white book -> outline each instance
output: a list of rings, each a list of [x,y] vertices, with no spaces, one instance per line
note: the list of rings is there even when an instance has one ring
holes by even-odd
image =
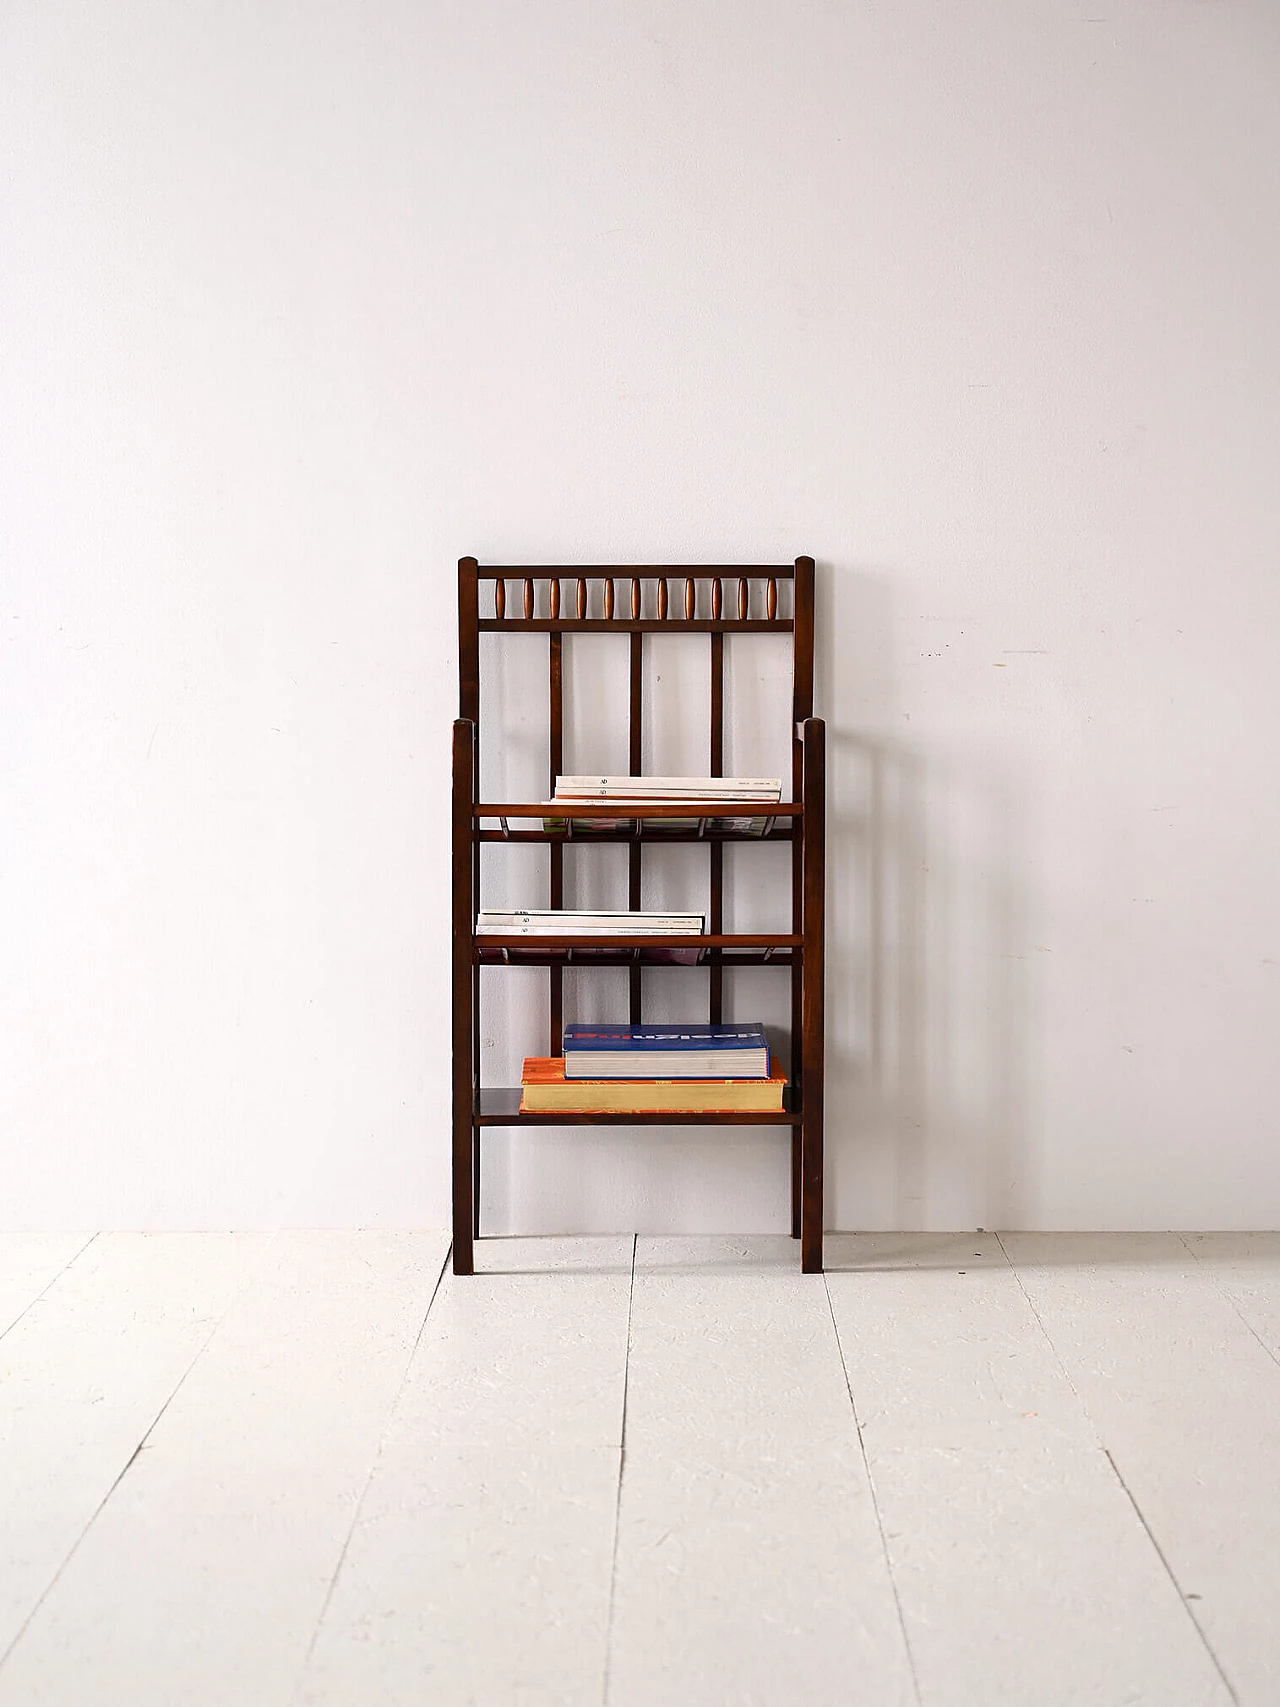
[[[598,921],[604,924],[678,920],[683,921],[702,916],[668,911],[648,911],[628,909],[561,909],[518,908],[514,909],[481,909],[477,915],[481,920],[490,921],[508,920],[561,922]]]
[[[536,922],[477,922],[476,931],[478,935],[591,935],[596,936],[704,934],[701,920],[692,920],[686,923],[647,924],[626,928],[615,925],[570,923]]]
[[[499,924],[495,925],[477,924],[476,936],[512,936],[531,937],[580,936],[586,938],[602,937],[667,936],[675,937],[705,934],[701,921],[684,925],[660,928],[651,926],[630,930],[622,930],[615,927],[585,926],[575,925],[568,926]]]
[[[778,778],[696,777],[641,777],[592,775],[588,776],[561,776],[556,779],[555,793],[557,800],[584,797],[588,799],[611,798],[634,800],[728,799],[777,800],[781,798],[782,780]]]
[[[483,911],[477,916],[476,929],[477,935],[555,935],[560,934],[619,935],[704,934],[705,915],[625,912],[615,913],[576,913],[568,911],[513,911],[509,913]]]

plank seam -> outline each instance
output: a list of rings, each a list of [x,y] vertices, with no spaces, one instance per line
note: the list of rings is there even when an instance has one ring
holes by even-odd
[[[1025,1285],[1017,1266],[1010,1257],[999,1232],[995,1232],[997,1243],[1025,1301],[1056,1363],[1090,1427],[1095,1428],[1094,1421],[1061,1356],[1045,1324],[1035,1303]]]
[[[249,1265],[250,1271],[229,1299],[167,1397],[142,1435],[137,1445],[84,1525],[79,1535],[60,1563],[10,1643],[0,1655],[1,1670],[16,1648],[112,1496],[140,1456],[160,1421],[219,1330],[227,1315],[248,1286],[253,1275],[260,1271],[275,1236],[273,1232],[265,1242],[263,1251],[258,1263]]]
[[[1174,1589],[1184,1612],[1189,1619],[1232,1701],[1238,1705],[1239,1699],[1208,1638],[1198,1621],[1178,1582],[1170,1563],[1119,1469],[1110,1450],[1102,1443],[1101,1448],[1113,1473],[1152,1546]],[[1057,1363],[1091,1427],[1096,1425],[1034,1303],[1015,1264],[1004,1246],[998,1231],[995,1237],[1025,1299]]]
[[[355,1503],[350,1523],[336,1564],[332,1573],[304,1656],[301,1662],[290,1698],[295,1699],[304,1682],[325,1620],[373,1479],[380,1461],[387,1432],[394,1417],[419,1348],[429,1318],[439,1293],[452,1252],[452,1240],[446,1246],[432,1290],[395,1394],[387,1411],[385,1423],[359,1496]]]
[[[625,1467],[627,1412],[632,1333],[632,1316],[638,1235],[633,1234],[633,1245],[628,1310],[617,1490],[610,1581],[608,1615],[606,1627],[605,1662],[602,1696],[603,1707],[607,1707],[611,1682],[611,1666],[614,1631],[622,1491]]]
[[[1280,1356],[1270,1347],[1250,1321],[1233,1295],[1222,1283],[1214,1269],[1205,1265],[1202,1258],[1188,1243],[1185,1235],[1179,1232],[1178,1236],[1198,1268],[1202,1268],[1219,1294],[1226,1300],[1244,1325],[1270,1359],[1280,1367]]]
[[[47,1283],[43,1289],[31,1300],[7,1326],[0,1330],[1,1341],[47,1294],[57,1282],[84,1253],[99,1235],[95,1231],[89,1237]]]
[[[850,1404],[850,1408],[879,1535],[886,1570],[893,1595],[917,1707],[921,1707],[922,1699],[916,1665],[890,1554],[873,1474],[870,1465],[847,1364],[831,1297],[827,1276],[824,1271],[822,1281]]]
[[[1117,1480],[1178,1596],[1179,1602],[1194,1628],[1231,1699],[1238,1706],[1239,1698],[1205,1631],[1200,1624],[1178,1581],[1171,1565],[1145,1516],[1122,1474],[1110,1450],[1104,1446],[1102,1450]]]

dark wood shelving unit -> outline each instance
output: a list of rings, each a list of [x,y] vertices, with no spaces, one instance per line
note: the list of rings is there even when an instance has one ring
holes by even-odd
[[[821,1272],[823,1215],[823,917],[825,874],[825,723],[813,715],[814,560],[802,556],[789,565],[483,566],[470,557],[459,560],[459,715],[453,729],[453,1265],[456,1274],[474,1273],[474,1240],[479,1237],[481,1131],[492,1126],[774,1126],[791,1132],[792,1235],[800,1241],[803,1271]],[[792,799],[755,812],[740,803],[697,801],[648,805],[622,829],[575,832],[576,822],[625,815],[594,806],[479,800],[480,633],[547,633],[550,796],[563,766],[563,636],[570,633],[630,636],[629,774],[640,776],[644,635],[654,633],[710,636],[710,775],[723,774],[724,636],[779,633],[792,635]],[[641,1023],[645,967],[708,970],[710,1021],[722,1020],[724,969],[745,966],[786,967],[791,981],[791,1076],[781,1113],[521,1114],[519,1087],[480,1086],[480,968],[506,965],[547,968],[550,988],[549,1055],[562,1053],[564,968],[626,966],[630,974],[630,1021]],[[550,846],[549,907],[564,906],[563,847],[625,844],[629,847],[628,906],[639,909],[645,846],[701,842],[708,848],[710,888],[709,930],[688,937],[476,936],[482,843]],[[792,927],[789,933],[726,933],[722,930],[725,844],[790,844]],[[768,820],[762,835],[722,826],[722,820],[749,816]],[[792,586],[791,615],[778,615],[780,584]],[[662,819],[698,820],[696,830],[664,831]],[[682,966],[668,960],[674,949],[694,956]]]

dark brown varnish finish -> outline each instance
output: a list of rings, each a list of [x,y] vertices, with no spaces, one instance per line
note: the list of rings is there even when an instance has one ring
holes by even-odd
[[[470,556],[459,561],[459,714],[453,737],[453,905],[452,910],[454,1271],[474,1273],[474,1241],[479,1233],[481,1129],[543,1125],[768,1125],[791,1131],[792,1223],[805,1273],[822,1269],[824,1004],[825,724],[813,716],[814,562],[803,556],[790,565],[481,565]],[[710,1018],[723,1017],[725,966],[786,966],[791,978],[790,1082],[781,1115],[521,1115],[519,1089],[480,1086],[480,968],[518,955],[521,964],[549,969],[549,1053],[562,1052],[564,965],[629,967],[631,1022],[641,1022],[645,966],[671,944],[671,938],[540,938],[475,938],[474,923],[480,904],[480,846],[486,840],[549,844],[549,903],[564,906],[564,842],[572,836],[575,812],[566,810],[567,830],[547,830],[537,802],[484,803],[479,800],[480,632],[525,631],[548,633],[549,785],[563,771],[564,633],[626,633],[629,637],[629,771],[643,775],[644,635],[657,630],[708,635],[711,651],[708,775],[723,775],[725,636],[783,632],[793,636],[792,797],[777,808],[764,839],[720,827],[742,809],[707,803],[696,832],[665,838],[652,829],[592,835],[591,840],[628,841],[628,905],[642,906],[644,846],[655,840],[707,841],[711,902],[706,935],[684,940],[708,970]],[[792,854],[792,928],[785,934],[724,932],[724,842],[789,842]],[[670,623],[669,581],[684,578],[683,622]],[[779,616],[778,582],[793,581],[792,616]],[[492,617],[479,615],[479,582],[493,581]],[[751,617],[751,581],[763,583],[764,619]],[[507,578],[521,584],[520,615],[508,614]],[[591,581],[601,582],[600,617],[589,618]],[[693,816],[685,805],[656,807],[649,816]],[[736,582],[736,613],[727,610],[724,581]],[[573,579],[572,614],[561,592],[561,578]],[[546,583],[545,617],[536,616],[539,580]],[[643,617],[645,581],[652,583],[651,616]],[[709,599],[704,593],[699,617],[698,581],[710,583]],[[615,594],[615,581],[629,582],[629,598]],[[600,951],[584,960],[574,954],[588,946]]]

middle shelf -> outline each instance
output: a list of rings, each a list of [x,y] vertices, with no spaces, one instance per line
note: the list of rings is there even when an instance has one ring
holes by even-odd
[[[481,939],[473,938],[476,961],[481,964],[539,965],[576,964],[605,966],[654,965],[791,965],[803,954],[803,937],[796,934],[716,934],[691,935],[619,936],[591,935],[488,935]]]
[[[596,803],[553,802],[485,803],[473,805],[477,839],[483,842],[625,842],[790,842],[796,834],[803,809],[801,802],[775,802],[753,807],[743,803],[708,800],[645,802],[642,811],[627,811],[630,802],[615,802],[613,811]],[[619,820],[618,828],[594,828],[609,819]],[[761,828],[738,828],[745,818],[760,824]],[[484,828],[485,820],[497,827]]]

